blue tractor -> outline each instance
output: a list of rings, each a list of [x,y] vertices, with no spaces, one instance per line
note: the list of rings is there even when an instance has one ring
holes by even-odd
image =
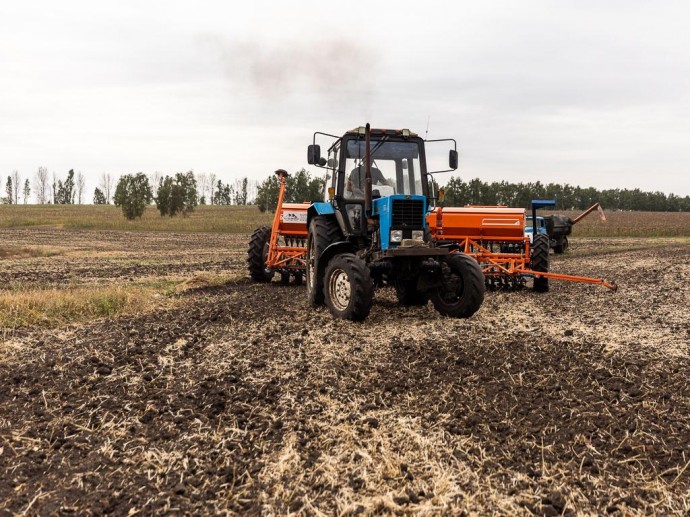
[[[403,305],[426,305],[430,299],[439,313],[453,317],[466,318],[475,313],[483,303],[485,284],[481,268],[472,257],[438,245],[432,241],[426,218],[433,197],[430,191],[425,151],[425,140],[408,130],[371,129],[368,124],[337,136],[316,132],[308,149],[308,163],[328,169],[325,199],[309,206],[307,218],[306,278],[309,301],[314,306],[325,304],[335,317],[357,321],[365,320],[372,306],[375,286],[391,286],[395,288],[399,302]],[[433,142],[452,142],[453,146],[449,153],[449,168],[443,172],[457,169],[458,156],[454,140],[434,140]],[[321,146],[316,144],[317,137],[332,139],[325,158],[321,156]]]
[[[551,240],[545,218],[537,215],[537,210],[544,207],[555,206],[555,200],[532,200],[531,205],[531,216],[526,218],[525,235],[529,237],[530,241],[531,270],[547,273],[549,270],[549,251],[551,244]],[[533,289],[538,292],[547,292],[549,289],[549,279],[546,277],[534,277]]]

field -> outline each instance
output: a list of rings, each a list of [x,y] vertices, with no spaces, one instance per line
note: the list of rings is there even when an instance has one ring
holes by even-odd
[[[154,206],[148,207],[142,219],[128,221],[123,217],[119,208],[109,205],[0,205],[0,228],[27,228],[31,227],[90,230],[148,231],[249,233],[259,224],[270,224],[272,214],[259,212],[255,206],[199,206],[191,216],[186,218],[161,217]],[[690,236],[690,212],[667,213],[653,212],[610,212],[606,211],[607,223],[601,223],[596,213],[583,219],[575,228],[576,235],[583,237],[667,237]],[[575,218],[580,212],[551,212],[544,210],[540,214],[560,213]]]
[[[304,287],[252,284],[244,274],[247,233],[259,220],[258,212],[207,207],[186,220],[160,218],[152,212],[130,226],[109,206],[97,211],[58,208],[49,218],[39,207],[0,207],[0,329],[0,513],[47,514],[223,513],[238,514],[539,514],[688,514],[690,510],[690,315],[690,217],[686,214],[610,213],[606,240],[595,215],[576,227],[569,254],[553,257],[553,271],[615,279],[620,287],[616,293],[597,286],[553,282],[551,292],[489,292],[480,311],[469,320],[442,319],[431,307],[401,308],[391,290],[378,290],[370,318],[362,324],[334,320],[326,310],[308,308]]]
[[[272,214],[262,213],[254,206],[199,206],[190,217],[161,217],[155,206],[148,207],[141,219],[129,221],[124,218],[120,208],[110,205],[0,205],[0,228],[25,228],[32,227],[95,230],[201,232],[249,233],[259,224],[270,224]]]

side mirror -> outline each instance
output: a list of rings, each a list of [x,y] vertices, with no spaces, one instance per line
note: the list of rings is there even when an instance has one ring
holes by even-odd
[[[319,164],[321,159],[320,150],[320,145],[308,145],[308,164],[313,165]]]
[[[450,150],[449,153],[449,168],[455,170],[458,168],[458,154],[456,150]]]
[[[334,169],[336,166],[336,162],[334,158],[329,158],[327,162],[327,166],[332,169]]]
[[[322,167],[325,167],[327,163],[327,162],[326,158],[322,157],[321,157],[318,162],[318,165]]]

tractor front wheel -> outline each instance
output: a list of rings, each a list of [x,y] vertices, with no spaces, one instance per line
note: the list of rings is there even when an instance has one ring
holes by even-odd
[[[430,298],[437,311],[444,315],[456,318],[467,318],[473,315],[482,305],[485,291],[485,279],[481,268],[475,259],[462,253],[451,255],[441,263],[442,273],[442,281],[440,286],[430,292]]]
[[[545,235],[537,235],[534,239],[531,256],[531,270],[538,272],[549,272],[549,237]],[[534,277],[533,284],[533,290],[536,292],[549,292],[549,280],[545,277]]]
[[[270,282],[274,275],[274,271],[267,267],[266,263],[271,234],[271,229],[267,227],[259,227],[252,234],[249,245],[247,258],[248,268],[251,278],[258,282]]]
[[[316,215],[310,223],[307,240],[306,283],[309,303],[313,306],[319,306],[324,304],[323,278],[320,278],[318,273],[319,269],[318,260],[325,249],[331,244],[340,240],[342,237],[337,221],[334,219]]]
[[[324,296],[326,304],[333,315],[338,318],[356,321],[363,321],[369,314],[373,301],[373,284],[368,267],[364,261],[353,254],[343,253],[332,258],[327,265],[324,280]]]

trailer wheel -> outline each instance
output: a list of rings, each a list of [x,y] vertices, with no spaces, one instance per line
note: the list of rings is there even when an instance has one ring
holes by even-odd
[[[539,272],[549,272],[549,238],[545,235],[537,235],[534,239],[534,243],[532,247],[531,266],[531,270]],[[548,278],[543,277],[539,278],[535,277],[533,281],[533,290],[536,292],[549,292],[549,283]]]
[[[343,253],[331,259],[327,265],[324,277],[324,292],[325,302],[331,312],[335,317],[354,321],[362,321],[368,316],[373,302],[373,284],[368,267],[364,261],[352,253]]]
[[[281,272],[280,277],[281,275],[281,284],[284,285],[289,285],[290,279],[290,273],[288,272]]]
[[[441,285],[430,292],[430,298],[436,310],[443,315],[458,318],[467,318],[473,315],[482,305],[485,291],[485,279],[481,268],[474,258],[461,253],[457,253],[449,256],[446,260],[441,263],[443,279]]]
[[[303,276],[302,272],[298,272],[294,274],[294,285],[297,286],[303,285],[302,284],[303,280]]]
[[[247,259],[249,273],[253,280],[259,282],[270,282],[275,274],[266,264],[271,233],[271,229],[267,227],[259,227],[253,233],[250,240]]]
[[[562,254],[566,252],[568,248],[569,244],[567,236],[563,236],[561,240],[558,245],[554,246],[554,253],[557,254]]]
[[[331,244],[341,239],[341,233],[337,222],[333,219],[321,216],[316,216],[310,223],[307,240],[307,247],[306,283],[309,303],[313,306],[319,306],[324,304],[324,296],[323,289],[324,287],[323,278],[318,278],[318,259],[326,248]]]
[[[417,290],[417,278],[413,278],[411,279],[408,278],[404,279],[396,279],[395,284],[396,291],[399,303],[404,306],[423,306],[427,305],[429,298],[427,294]]]

